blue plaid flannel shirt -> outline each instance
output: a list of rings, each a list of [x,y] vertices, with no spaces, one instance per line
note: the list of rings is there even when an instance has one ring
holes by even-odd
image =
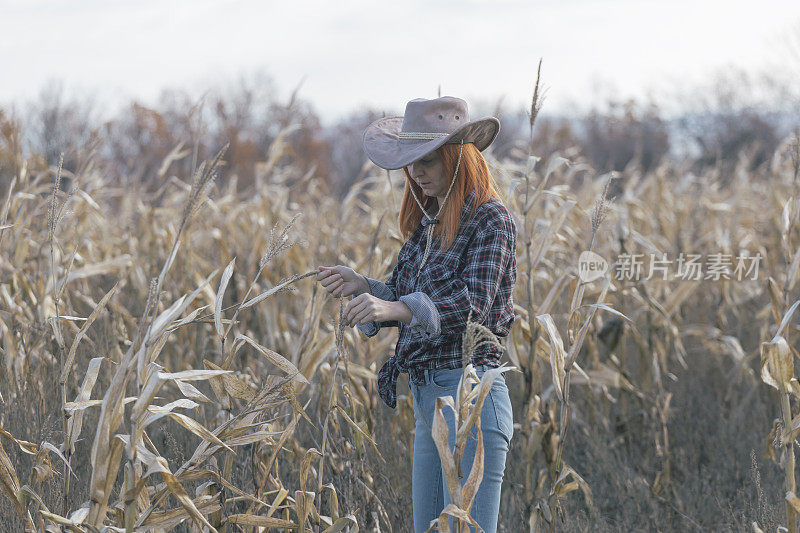
[[[401,371],[420,378],[424,369],[453,369],[462,367],[462,336],[471,309],[473,321],[484,325],[502,340],[508,335],[514,320],[512,292],[516,279],[516,241],[517,231],[513,218],[504,205],[495,197],[479,206],[474,216],[470,217],[475,201],[474,190],[465,199],[460,221],[459,232],[452,247],[443,253],[438,248],[438,238],[432,245],[429,258],[418,277],[417,273],[425,247],[425,216],[417,229],[401,248],[397,262],[389,279],[385,283],[365,276],[372,295],[384,300],[404,302],[412,311],[412,321],[408,324],[398,321],[375,321],[356,325],[366,335],[371,338],[383,327],[399,327],[399,335],[394,354],[384,363],[377,376],[379,396],[390,407],[396,407],[396,382]],[[482,345],[473,355],[471,363],[497,367],[503,351],[502,347]]]

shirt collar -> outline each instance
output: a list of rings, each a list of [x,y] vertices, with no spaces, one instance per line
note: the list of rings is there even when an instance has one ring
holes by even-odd
[[[465,196],[459,224],[462,225],[468,221],[476,201],[476,194],[474,189]],[[423,215],[417,230],[424,230],[427,224],[425,215]]]

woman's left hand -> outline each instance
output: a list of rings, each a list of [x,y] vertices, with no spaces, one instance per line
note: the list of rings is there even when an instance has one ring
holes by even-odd
[[[406,305],[401,302],[395,302],[383,300],[368,293],[363,293],[349,301],[343,312],[343,320],[348,326],[353,327],[359,323],[364,323],[372,321],[382,321],[397,320],[397,304]]]

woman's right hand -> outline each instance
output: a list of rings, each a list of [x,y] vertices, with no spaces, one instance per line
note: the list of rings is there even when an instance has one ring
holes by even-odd
[[[351,268],[342,265],[330,266],[319,266],[316,278],[328,293],[335,297],[344,296],[357,296],[365,292],[369,292],[369,286],[365,278],[357,273]]]

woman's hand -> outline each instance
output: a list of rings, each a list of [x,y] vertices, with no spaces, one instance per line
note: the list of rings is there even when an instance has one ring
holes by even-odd
[[[335,297],[344,296],[356,296],[369,291],[369,286],[365,278],[357,273],[351,268],[341,265],[338,265],[330,267],[324,266],[319,266],[316,278],[329,294]]]
[[[353,328],[356,324],[374,321],[383,321],[398,320],[407,323],[411,321],[412,315],[410,309],[403,302],[397,301],[386,301],[376,297],[368,293],[363,293],[350,301],[346,306],[343,312],[343,322]]]

